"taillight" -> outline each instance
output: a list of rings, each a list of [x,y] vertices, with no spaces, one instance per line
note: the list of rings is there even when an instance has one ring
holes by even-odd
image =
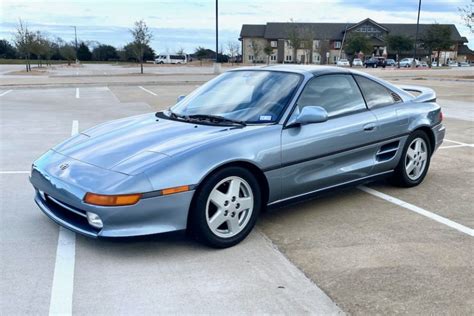
[[[443,114],[441,110],[440,109],[439,116],[439,122],[442,122],[443,120]]]

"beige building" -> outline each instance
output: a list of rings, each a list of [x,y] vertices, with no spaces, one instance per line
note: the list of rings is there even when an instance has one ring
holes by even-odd
[[[265,47],[270,46],[273,51],[269,58],[269,63],[290,63],[335,64],[338,59],[346,57],[344,50],[344,42],[348,35],[354,32],[363,34],[370,38],[373,48],[372,54],[365,57],[376,56],[382,56],[386,50],[389,58],[395,58],[395,53],[388,50],[384,39],[387,35],[403,35],[415,37],[416,29],[416,24],[380,24],[370,19],[366,19],[360,22],[348,24],[342,23],[269,23],[262,25],[253,25],[243,24],[239,40],[242,40],[242,57],[243,63],[266,63],[268,58],[264,51]],[[450,24],[452,41],[455,43],[449,51],[442,52],[441,56],[445,56],[449,60],[457,59],[457,50],[468,40],[461,36],[454,24]],[[305,39],[296,51],[296,58],[289,38],[294,30],[300,39]],[[422,59],[430,58],[421,47],[416,53]],[[419,37],[431,24],[419,24]],[[307,43],[311,41],[312,45]]]

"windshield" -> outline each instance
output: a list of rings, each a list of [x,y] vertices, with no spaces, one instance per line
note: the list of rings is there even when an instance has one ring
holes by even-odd
[[[275,122],[280,116],[290,101],[301,79],[300,75],[292,73],[259,70],[257,71],[235,71],[227,72],[210,81],[169,109],[172,113],[182,117],[188,117],[198,115],[209,115],[216,116],[231,120],[248,123],[268,123]]]

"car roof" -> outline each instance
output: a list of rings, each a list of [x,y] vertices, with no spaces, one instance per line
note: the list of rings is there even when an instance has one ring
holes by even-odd
[[[261,71],[265,70],[270,71],[274,71],[296,73],[306,75],[318,75],[330,73],[348,73],[353,71],[348,69],[332,66],[307,65],[282,64],[277,65],[263,66],[254,66],[237,68],[232,70],[233,71],[246,70]]]

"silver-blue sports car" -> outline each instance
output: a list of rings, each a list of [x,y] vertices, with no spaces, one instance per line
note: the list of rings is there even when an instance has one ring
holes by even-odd
[[[51,149],[33,163],[30,180],[36,191],[35,201],[44,213],[60,225],[90,237],[111,237],[153,234],[186,229],[199,240],[213,247],[229,247],[243,240],[255,225],[260,210],[268,206],[311,196],[322,191],[344,185],[369,181],[381,176],[389,176],[395,184],[406,187],[415,186],[422,182],[429,168],[431,156],[443,141],[445,130],[440,107],[432,90],[418,87],[399,87],[365,73],[333,67],[301,66],[271,66],[242,68],[226,72],[205,84],[167,110],[108,122],[84,131]]]

